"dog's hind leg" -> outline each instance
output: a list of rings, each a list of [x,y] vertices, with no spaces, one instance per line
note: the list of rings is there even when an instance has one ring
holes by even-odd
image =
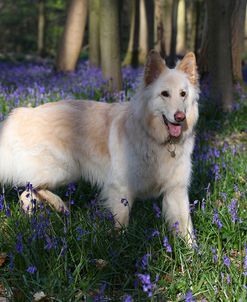
[[[20,199],[21,203],[24,211],[30,214],[32,213],[34,208],[39,205],[42,201],[45,201],[50,205],[56,210],[60,212],[68,211],[67,207],[61,198],[53,193],[46,189],[35,189],[31,191],[26,190],[21,194]]]
[[[61,198],[57,195],[53,193],[46,189],[39,189],[36,194],[37,194],[38,199],[43,201],[43,200],[48,202],[48,204],[55,208],[57,211],[62,212],[68,211],[68,209],[66,205]]]

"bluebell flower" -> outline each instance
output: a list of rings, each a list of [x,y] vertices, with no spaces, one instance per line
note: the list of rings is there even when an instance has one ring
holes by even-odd
[[[37,270],[36,266],[29,266],[26,270],[28,273],[33,274],[37,271]]]
[[[217,225],[218,229],[221,229],[223,226],[219,218],[219,215],[217,210],[215,209],[214,208],[213,223]]]
[[[226,202],[227,197],[227,193],[223,192],[220,192],[220,196],[222,197],[224,202]]]
[[[157,203],[153,203],[153,209],[157,218],[160,218],[161,216],[161,210],[159,206],[158,207]]]
[[[192,291],[189,290],[183,297],[183,300],[187,302],[194,302],[195,300],[193,297]]]
[[[144,271],[147,267],[149,258],[152,256],[150,255],[152,254],[148,253],[144,255],[141,260],[141,266]]]
[[[216,249],[211,247],[211,249],[213,256],[213,262],[216,263],[218,262],[218,258]]]
[[[4,203],[5,197],[4,199],[4,194],[0,194],[0,210],[1,212],[4,208]]]
[[[231,203],[228,207],[229,213],[230,213],[232,222],[235,223],[238,221],[238,215],[237,213],[238,209],[237,204],[237,200],[233,199],[232,199]]]
[[[151,281],[150,275],[148,274],[137,274],[138,277],[142,284],[142,288],[145,293],[147,293],[148,297],[151,297],[153,294],[153,290],[155,286]]]
[[[67,188],[66,195],[65,193],[66,197],[67,197],[71,196],[74,192],[75,194],[76,189],[76,185],[73,183],[69,183]]]
[[[154,229],[153,228],[151,235],[151,237],[155,237],[160,235],[160,232],[158,230]]]
[[[123,302],[133,302],[133,299],[131,295],[124,295],[123,300]]]
[[[229,257],[225,255],[224,254],[223,259],[224,265],[228,267],[229,269],[230,267],[230,263],[231,265]]]
[[[23,234],[19,233],[16,238],[17,239],[16,244],[16,250],[18,253],[22,253],[23,251],[23,246],[22,235]]]
[[[170,244],[169,243],[168,238],[166,235],[163,240],[163,246],[165,247],[167,252],[171,253],[172,252],[172,248]]]

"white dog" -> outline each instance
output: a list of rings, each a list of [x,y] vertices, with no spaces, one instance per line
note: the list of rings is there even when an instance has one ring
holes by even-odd
[[[178,223],[181,234],[191,241],[192,225],[189,210],[188,187],[190,183],[191,167],[191,155],[194,143],[194,127],[198,118],[198,104],[199,90],[197,69],[194,53],[188,53],[177,65],[175,69],[169,69],[156,51],[151,51],[146,62],[143,82],[131,102],[109,104],[92,101],[76,100],[61,101],[42,105],[35,108],[20,108],[13,110],[7,119],[1,123],[0,134],[0,180],[2,184],[6,183],[25,186],[27,182],[33,183],[37,200],[45,200],[59,210],[67,208],[59,197],[48,190],[67,183],[83,178],[102,187],[101,196],[105,201],[105,205],[114,213],[117,226],[128,225],[130,210],[136,197],[145,198],[163,195],[163,212],[169,224]],[[123,206],[122,199],[128,200],[128,206]]]

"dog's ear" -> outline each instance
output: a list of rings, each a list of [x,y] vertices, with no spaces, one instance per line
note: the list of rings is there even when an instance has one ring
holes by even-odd
[[[194,85],[196,85],[198,81],[198,75],[197,71],[196,58],[194,53],[192,52],[188,52],[184,57],[178,64],[176,67],[176,69],[180,70],[188,74],[190,82]]]
[[[163,60],[158,52],[154,50],[151,50],[148,55],[145,67],[144,78],[144,82],[146,87],[159,77],[160,74],[165,70],[166,66],[164,60]]]

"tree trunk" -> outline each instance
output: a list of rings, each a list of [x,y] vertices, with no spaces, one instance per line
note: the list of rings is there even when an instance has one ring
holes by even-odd
[[[231,8],[232,0],[208,0],[206,1],[208,12],[208,23],[209,45],[209,70],[210,80],[211,96],[213,100],[215,100],[217,105],[224,111],[232,111],[233,92],[232,87],[233,82],[232,75],[231,44]]]
[[[185,54],[186,50],[186,42],[185,19],[186,21],[185,14],[185,0],[179,0],[178,9],[177,26],[178,26],[177,37],[176,49],[176,53],[183,56]]]
[[[147,45],[148,51],[154,48],[154,0],[145,0],[145,6],[147,22],[147,34],[148,32],[147,39]]]
[[[205,16],[206,12],[205,3],[200,1],[197,1],[195,5],[195,30],[194,47],[194,51],[197,56],[202,42],[202,40],[204,25]]]
[[[195,1],[191,0],[186,0],[185,4],[186,6],[185,22],[186,42],[186,49],[194,50],[195,47],[194,42],[195,44],[196,26],[196,5]]]
[[[38,28],[37,47],[37,51],[39,56],[43,56],[45,51],[45,4],[44,0],[39,0],[38,3]]]
[[[170,50],[169,63],[172,65],[174,65],[176,58],[176,53],[177,35],[177,22],[178,8],[179,0],[173,0],[172,11],[172,30],[171,35]]]
[[[232,37],[232,50],[231,48],[232,53],[233,73],[233,75],[234,79],[241,80],[243,79],[242,74],[242,58],[244,43],[244,28],[245,20],[246,4],[246,0],[235,0],[234,3],[234,7],[232,13],[231,21]]]
[[[164,0],[155,0],[155,38],[156,36],[155,40],[154,44],[155,44],[154,48],[159,52],[162,58],[165,58],[166,54],[165,45],[164,24],[164,11],[165,9]]]
[[[128,46],[125,57],[122,66],[133,64],[135,68],[138,64],[138,48],[139,28],[139,0],[132,0],[131,3],[131,9],[130,26],[130,30]]]
[[[247,8],[246,6],[245,13],[245,22],[244,29],[245,27],[244,32],[244,52],[247,53]]]
[[[202,35],[202,39],[200,48],[198,52],[198,62],[199,72],[202,77],[209,72],[208,61],[209,42],[208,31],[208,13],[206,8],[206,10],[204,20],[203,30]]]
[[[120,59],[119,22],[119,17],[118,8],[119,2],[115,0],[100,0],[100,40],[101,58],[101,62],[102,70],[104,77],[109,80],[109,87],[112,91],[116,90],[120,90],[122,88],[121,65]]]
[[[140,22],[139,41],[139,47],[138,62],[142,64],[144,64],[145,63],[148,51],[148,31],[147,26],[148,28],[147,20],[145,2],[145,0],[140,0]]]
[[[91,66],[100,67],[100,51],[99,32],[99,24],[100,4],[100,0],[89,0],[89,58],[90,64]]]
[[[58,52],[56,66],[57,70],[66,72],[69,71],[74,71],[79,57],[83,40],[86,22],[87,18],[88,2],[87,0],[70,0],[64,32]]]
[[[171,43],[172,22],[172,0],[164,0],[164,20],[163,18],[164,26],[165,45],[165,50],[166,56],[168,56],[170,55]]]

